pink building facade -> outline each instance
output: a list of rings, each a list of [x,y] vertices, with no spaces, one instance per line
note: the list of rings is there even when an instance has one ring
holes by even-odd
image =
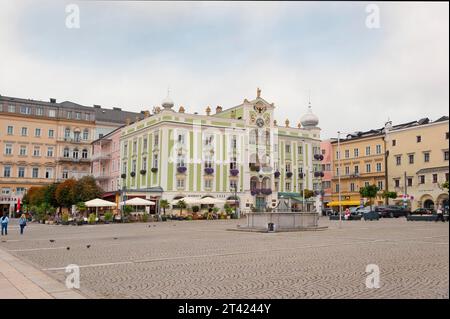
[[[121,126],[108,134],[98,139],[93,142],[92,173],[100,187],[103,189],[104,193],[103,197],[107,200],[118,202],[120,193],[120,140]]]
[[[327,203],[331,201],[331,197],[332,191],[331,186],[332,174],[333,176],[332,167],[333,167],[332,162],[333,157],[332,154],[332,147],[331,142],[334,140],[331,139],[322,141],[320,145],[322,154],[324,158],[322,162],[322,171],[324,172],[324,176],[322,179],[322,189],[324,192],[323,200],[324,204],[325,208]]]

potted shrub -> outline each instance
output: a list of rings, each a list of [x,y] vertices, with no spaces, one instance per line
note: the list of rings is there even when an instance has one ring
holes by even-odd
[[[130,217],[130,215],[133,210],[134,209],[130,206],[125,205],[125,207],[124,205],[122,209],[123,215],[123,220],[124,222],[128,222]]]
[[[113,219],[113,214],[110,212],[106,212],[104,215],[105,224],[106,223],[108,223],[112,221]]]
[[[145,175],[146,174],[146,170],[145,169],[141,169],[140,172],[141,175]]]
[[[198,212],[200,211],[200,207],[198,206],[192,206],[192,208],[193,216],[192,216],[194,220],[199,219]]]
[[[152,169],[151,167],[151,172],[154,173],[156,173],[158,170],[158,168],[154,167]]]
[[[64,225],[68,225],[69,223],[69,214],[66,212],[65,211],[62,215],[62,224]]]
[[[95,224],[96,220],[96,215],[94,213],[90,213],[92,214],[89,214],[88,221],[89,224]]]
[[[149,216],[149,214],[148,213],[144,213],[142,216],[142,221],[144,222],[148,222]]]
[[[136,175],[136,173],[134,171],[130,173],[130,175],[131,177],[135,177]]]
[[[292,172],[287,172],[286,174],[287,178],[291,178],[293,174]]]
[[[126,174],[124,173],[122,173],[121,176],[122,179],[125,179],[126,178]]]

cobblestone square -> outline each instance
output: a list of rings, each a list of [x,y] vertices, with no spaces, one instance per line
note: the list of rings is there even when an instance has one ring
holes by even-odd
[[[229,231],[244,221],[228,220],[200,221],[173,221],[153,223],[116,224],[87,226],[65,226],[29,224],[24,235],[20,236],[15,221],[11,224],[7,240],[0,242],[0,248],[50,275],[61,282],[65,281],[65,267],[70,264],[80,265],[81,283],[80,292],[87,297],[106,298],[383,298],[449,298],[449,223],[421,222],[407,222],[404,218],[375,221],[357,221],[343,222],[340,229],[337,222],[321,218],[318,225],[330,227],[323,231],[271,233]],[[380,289],[366,289],[366,267],[369,263],[378,265],[380,272]]]

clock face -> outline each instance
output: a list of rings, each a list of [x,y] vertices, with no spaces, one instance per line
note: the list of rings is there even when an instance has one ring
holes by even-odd
[[[264,120],[262,118],[258,118],[256,122],[256,125],[259,127],[263,127],[264,125]]]

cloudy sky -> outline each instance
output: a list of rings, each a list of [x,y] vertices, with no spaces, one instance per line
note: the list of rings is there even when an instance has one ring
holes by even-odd
[[[176,106],[182,105],[190,112],[204,112],[206,105],[230,107],[255,97],[257,87],[262,88],[262,98],[275,103],[277,120],[282,123],[288,117],[294,126],[306,110],[310,95],[314,111],[319,117],[323,138],[334,137],[339,129],[346,132],[381,127],[389,117],[396,124],[424,117],[436,118],[448,114],[449,96],[449,3],[378,3],[380,28],[368,28],[366,6],[370,3],[248,2],[183,2],[31,1],[0,1],[0,94],[42,100],[53,97],[60,101],[68,100],[86,105],[99,104],[106,107],[116,106],[135,111],[153,108],[166,96],[168,86]],[[66,28],[66,4],[76,3],[80,10],[80,28]]]

